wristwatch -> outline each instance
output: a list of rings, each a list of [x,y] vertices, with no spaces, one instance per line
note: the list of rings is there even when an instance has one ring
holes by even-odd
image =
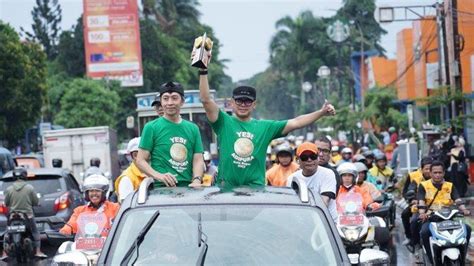
[[[197,176],[193,177],[193,180],[192,180],[194,183],[194,180],[199,180],[202,184],[202,176]]]

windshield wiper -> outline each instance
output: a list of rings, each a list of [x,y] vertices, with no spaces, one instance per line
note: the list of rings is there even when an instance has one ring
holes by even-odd
[[[120,264],[121,266],[125,265],[129,265],[128,264],[135,250],[137,250],[137,255],[132,265],[135,263],[138,258],[138,249],[140,245],[143,241],[145,236],[154,223],[155,221],[158,217],[160,213],[159,211],[156,211],[152,216],[147,223],[142,229],[137,236],[135,240],[129,248],[128,248],[126,253]]]
[[[201,218],[201,213],[199,213],[198,218],[198,247],[201,247],[200,253],[198,259],[196,263],[197,266],[203,266],[204,264],[208,249],[207,239],[207,235],[203,233],[202,229]]]

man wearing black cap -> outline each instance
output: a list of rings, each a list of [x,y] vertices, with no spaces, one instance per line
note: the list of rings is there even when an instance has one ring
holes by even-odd
[[[155,179],[155,186],[200,186],[202,182],[202,177],[204,169],[203,148],[201,137],[198,126],[192,122],[182,119],[180,115],[180,110],[184,103],[184,91],[182,87],[179,83],[169,82],[160,86],[160,98],[164,113],[162,117],[149,122],[145,126],[142,134],[136,163],[139,169],[145,174]]]
[[[213,129],[217,134],[220,151],[219,170],[218,178],[216,183],[232,186],[247,185],[265,185],[265,159],[267,147],[273,139],[281,137],[294,130],[311,124],[323,116],[336,114],[333,106],[326,101],[320,110],[285,121],[265,120],[257,120],[252,118],[251,115],[256,106],[256,92],[255,88],[248,86],[239,86],[233,90],[233,97],[231,103],[234,115],[232,116],[221,110],[210,95],[207,74],[207,70],[199,70],[200,82],[199,86],[200,90],[200,97],[206,112],[207,117]]]
[[[154,107],[154,108],[160,118],[161,117],[164,115],[164,111],[162,106],[161,103],[160,94],[158,93],[155,97],[154,101],[152,102],[151,106]]]

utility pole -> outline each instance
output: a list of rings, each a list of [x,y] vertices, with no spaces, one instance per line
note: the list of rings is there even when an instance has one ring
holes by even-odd
[[[447,57],[448,79],[448,83],[450,86],[451,94],[454,95],[457,89],[458,90],[462,91],[462,87],[460,57],[459,36],[458,25],[457,4],[457,0],[445,0],[444,3],[445,23],[446,35],[446,43],[448,56]],[[459,107],[455,100],[452,100],[450,105],[451,111],[451,119],[457,118],[458,113],[463,113],[462,108],[462,102]]]
[[[443,18],[443,9],[441,3],[435,3],[436,15],[437,37],[438,69],[438,83],[440,87],[443,87],[446,83],[445,58],[445,45]],[[440,113],[441,117],[441,122],[443,122],[445,118],[444,106],[440,106],[441,111]],[[447,116],[449,118],[449,111],[446,112]]]

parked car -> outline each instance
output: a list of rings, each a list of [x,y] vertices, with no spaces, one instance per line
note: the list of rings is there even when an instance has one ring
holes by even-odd
[[[16,166],[21,166],[27,168],[40,168],[44,167],[44,159],[42,154],[27,154],[23,155],[18,155],[13,157],[13,158],[15,162]]]
[[[31,168],[26,170],[28,171],[27,183],[32,185],[39,198],[39,206],[35,206],[34,209],[38,230],[42,233],[42,237],[45,237],[44,230],[59,230],[59,228],[52,228],[47,219],[52,216],[57,216],[67,221],[73,213],[74,208],[84,204],[84,199],[77,181],[69,170],[60,168]],[[10,170],[0,180],[0,234],[3,238],[6,229],[8,209],[4,204],[4,191],[15,181]]]
[[[308,190],[305,184],[297,185],[297,189],[272,187],[252,188],[236,188],[229,191],[224,191],[217,187],[209,187],[196,189],[183,187],[150,189],[154,181],[147,177],[141,184],[139,190],[127,198],[123,203],[110,232],[98,261],[98,265],[161,264],[202,265],[228,265],[273,265],[277,264],[286,265],[290,264],[309,265],[348,265],[349,261],[332,219],[320,197],[314,197]]]
[[[15,166],[15,164],[13,160],[13,157],[10,151],[9,150],[2,147],[0,147],[0,177],[1,177],[6,173],[9,171],[13,170],[13,169]]]

